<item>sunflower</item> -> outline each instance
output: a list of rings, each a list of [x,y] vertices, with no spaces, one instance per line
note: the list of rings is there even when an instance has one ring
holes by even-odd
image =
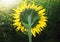
[[[44,28],[45,26],[46,28],[47,23],[46,25],[47,18],[45,14],[45,8],[44,8],[41,6],[35,5],[34,3],[32,4],[27,4],[27,1],[24,1],[24,3],[22,5],[17,7],[17,9],[13,9],[15,12],[13,15],[14,20],[13,21],[14,23],[13,24],[18,32],[20,29],[23,33],[24,31],[28,32],[28,26],[26,26],[28,23],[27,18],[31,13],[33,14],[31,18],[33,19],[31,21],[33,22],[31,28],[31,33],[35,38],[37,32],[39,34]],[[38,19],[34,22],[34,17],[36,17],[37,15]],[[25,23],[26,25],[24,25]],[[32,13],[32,12],[33,12],[34,13]],[[26,16],[26,14],[27,14],[27,15]],[[24,22],[24,23],[23,24],[23,22]]]

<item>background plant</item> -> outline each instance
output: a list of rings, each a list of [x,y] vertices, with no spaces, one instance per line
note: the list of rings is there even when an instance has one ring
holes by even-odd
[[[59,42],[60,41],[60,38],[59,37],[60,37],[60,28],[59,27],[60,27],[60,11],[59,10],[60,9],[60,1],[59,0],[44,0],[42,1],[42,0],[35,1],[37,5],[38,4],[38,5],[41,5],[44,6],[45,8],[47,8],[47,15],[48,15],[48,24],[45,30],[41,33],[41,35],[39,35],[37,34],[37,37],[35,38],[34,36],[32,39],[33,39],[33,42],[39,42],[40,41],[40,42]],[[27,38],[29,37],[27,36],[22,33],[20,31],[19,32],[16,32],[13,28],[13,26],[11,25],[12,24],[12,13],[13,13],[12,10],[8,12],[6,10],[4,13],[3,11],[0,11],[0,42],[24,42],[25,41],[25,42],[28,42],[28,39]],[[4,16],[6,16],[4,17]],[[5,15],[4,14],[5,14]],[[9,19],[10,18],[10,19]]]

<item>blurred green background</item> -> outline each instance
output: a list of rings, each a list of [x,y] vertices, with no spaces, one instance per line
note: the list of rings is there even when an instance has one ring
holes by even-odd
[[[46,13],[48,18],[47,27],[42,31],[40,35],[36,34],[38,35],[35,37],[31,36],[33,37],[32,40],[34,42],[60,42],[60,1],[58,0],[37,0],[39,1],[35,0],[35,4],[41,5],[46,8]],[[0,42],[28,42],[28,36],[23,34],[23,33],[19,31],[17,33],[15,30],[13,26],[12,25],[13,21],[12,23],[13,17],[12,18],[13,11],[12,10],[6,11],[1,11],[0,9]]]

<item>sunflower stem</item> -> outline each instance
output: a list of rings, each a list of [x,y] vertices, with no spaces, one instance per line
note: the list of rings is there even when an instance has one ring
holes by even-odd
[[[32,15],[28,16],[28,22],[29,26],[28,31],[29,42],[32,42],[32,38],[31,29],[31,16]]]
[[[29,42],[32,42],[32,38],[31,29],[29,28],[28,32]]]

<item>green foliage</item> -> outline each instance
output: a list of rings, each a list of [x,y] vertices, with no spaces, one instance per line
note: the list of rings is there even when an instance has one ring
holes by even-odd
[[[48,18],[47,26],[45,30],[40,34],[42,35],[38,35],[37,33],[37,37],[33,37],[32,40],[33,38],[33,42],[60,42],[60,27],[59,29],[60,25],[60,1],[58,0],[37,0],[39,1],[36,0],[35,3],[36,4],[44,6],[47,10],[46,9],[46,13]],[[16,32],[14,27],[12,25],[13,21],[12,23],[13,17],[12,18],[13,11],[12,10],[10,11],[0,11],[0,42],[28,42],[28,36],[23,34],[21,31]],[[25,25],[27,24],[22,23]],[[35,22],[35,19],[34,20]],[[34,23],[34,22],[33,21],[33,23]]]

